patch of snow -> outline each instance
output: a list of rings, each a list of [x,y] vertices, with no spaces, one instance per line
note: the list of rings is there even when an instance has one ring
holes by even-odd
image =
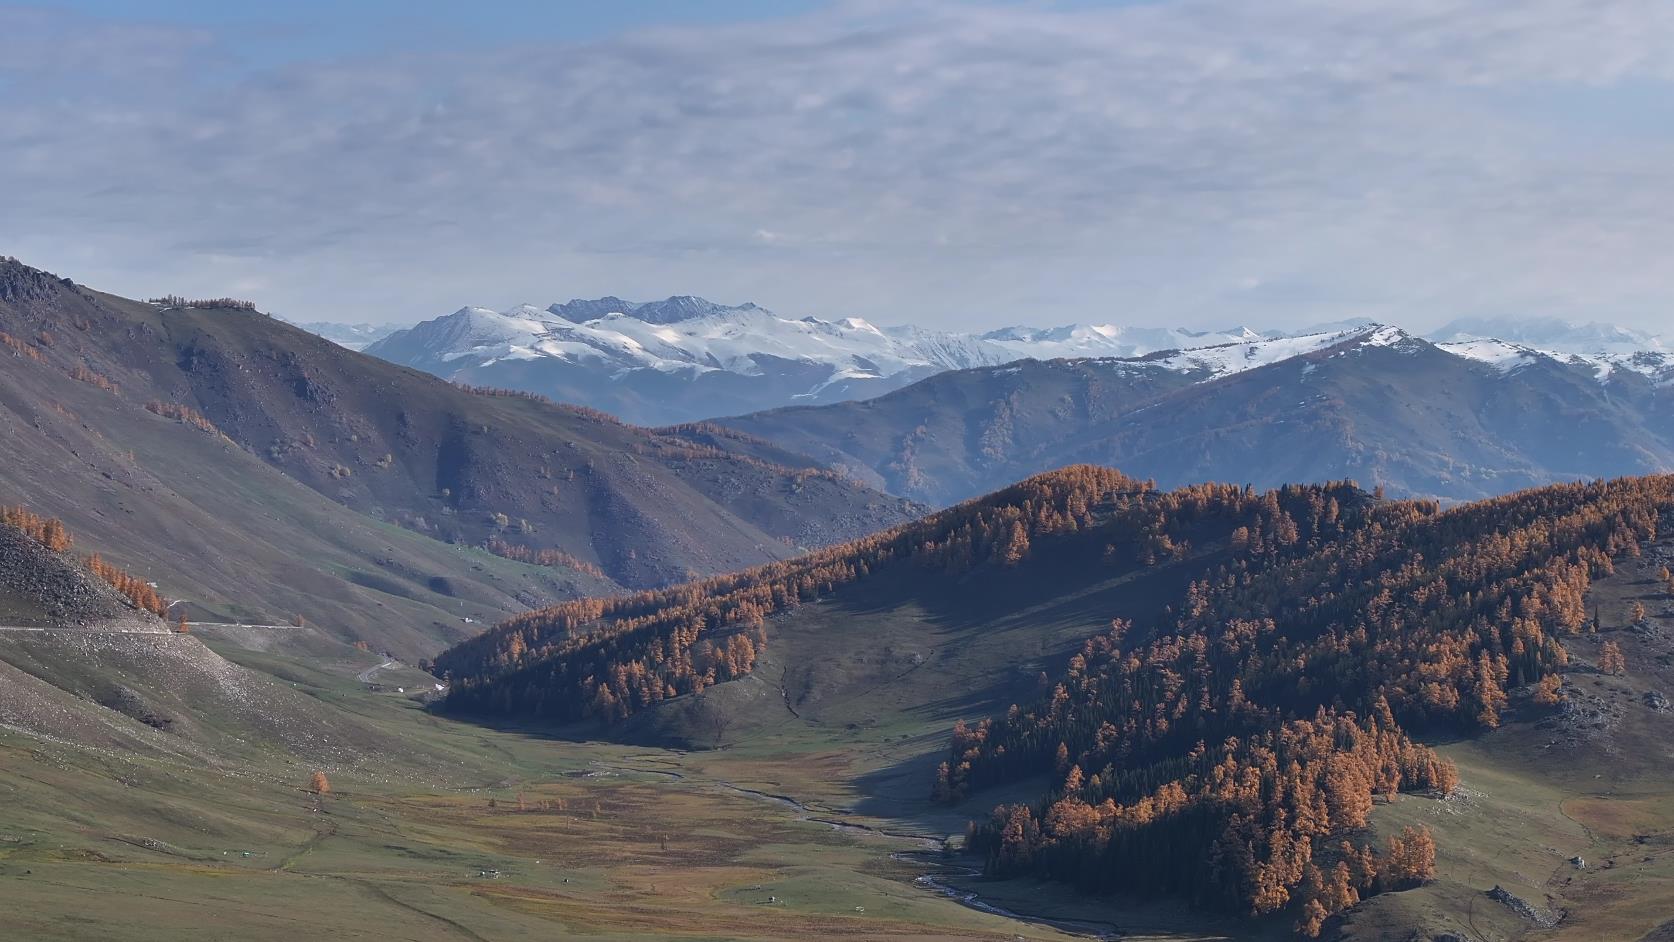
[[[1528,347],[1495,339],[1487,339],[1436,344],[1438,348],[1461,357],[1486,364],[1504,374],[1529,366],[1548,354]]]
[[[1161,358],[1145,361],[1181,372],[1204,372],[1207,378],[1215,378],[1269,365],[1299,356],[1319,352],[1359,338],[1363,343],[1390,343],[1377,335],[1388,328],[1374,328],[1355,331],[1327,333],[1269,339],[1179,351]]]

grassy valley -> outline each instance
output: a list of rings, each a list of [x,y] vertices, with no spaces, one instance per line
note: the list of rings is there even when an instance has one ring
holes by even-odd
[[[102,633],[97,625],[1,634],[0,781],[12,810],[0,823],[0,877],[12,906],[0,928],[27,939],[290,937],[309,931],[408,939],[699,938],[787,939],[834,933],[864,938],[1290,938],[1292,921],[1191,908],[1176,900],[1087,893],[1029,876],[981,876],[982,859],[941,849],[999,802],[1032,803],[1058,774],[1050,769],[948,804],[930,796],[951,727],[1036,701],[1062,678],[1087,637],[1107,631],[1113,616],[1146,623],[1232,557],[1209,516],[1174,543],[1185,548],[1147,563],[1103,548],[1153,546],[1157,536],[1089,527],[1033,533],[1025,559],[977,563],[951,579],[910,558],[767,617],[768,642],[746,675],[646,707],[619,721],[470,723],[427,709],[435,678],[398,666],[367,674],[385,661],[313,629],[200,628],[191,635]],[[1435,836],[1436,873],[1420,887],[1371,896],[1327,925],[1339,938],[1407,938],[1415,928],[1467,938],[1641,938],[1667,918],[1659,906],[1670,877],[1666,716],[1650,693],[1674,688],[1674,604],[1658,574],[1674,544],[1659,536],[1592,583],[1583,603],[1600,628],[1565,640],[1564,707],[1533,704],[1533,687],[1513,688],[1496,731],[1425,737],[1458,770],[1459,784],[1446,799],[1410,795],[1374,805],[1364,832],[1380,837],[1422,824]],[[1620,677],[1595,669],[1605,641],[1621,648],[1628,668]],[[329,776],[329,794],[311,791],[312,772]],[[1086,479],[1131,488],[1136,482],[1097,474]]]

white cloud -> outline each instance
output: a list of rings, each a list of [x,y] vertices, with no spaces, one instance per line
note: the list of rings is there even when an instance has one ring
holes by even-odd
[[[1362,313],[1423,327],[1462,313],[1554,313],[1657,325],[1674,291],[1659,269],[1674,232],[1674,131],[1641,117],[1633,87],[1665,92],[1674,76],[1674,6],[1660,0],[1409,0],[1185,0],[1070,12],[1043,6],[851,3],[797,19],[648,31],[584,45],[533,45],[467,54],[367,58],[251,72],[203,34],[0,11],[0,27],[38,51],[75,34],[72,58],[99,64],[68,79],[62,56],[36,55],[0,66],[0,249],[115,291],[217,293],[226,285],[266,285],[258,300],[302,319],[419,317],[461,305],[577,295],[699,293],[807,312],[931,322],[1098,319],[1209,324],[1306,322]],[[1590,103],[1621,112],[1605,129],[1578,120]]]

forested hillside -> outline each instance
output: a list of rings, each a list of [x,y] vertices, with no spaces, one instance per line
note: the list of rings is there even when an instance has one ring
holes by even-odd
[[[1189,588],[1172,620],[1138,627],[1119,620],[1109,633],[1091,640],[1043,700],[957,731],[934,788],[948,798],[1053,769],[1057,783],[1037,805],[1003,806],[972,832],[972,843],[996,874],[1039,873],[1091,889],[1170,893],[1233,910],[1262,914],[1293,908],[1303,934],[1315,935],[1324,919],[1369,894],[1427,876],[1428,836],[1411,833],[1378,853],[1360,836],[1375,796],[1413,790],[1448,791],[1456,779],[1450,767],[1408,737],[1408,731],[1470,732],[1498,727],[1509,688],[1536,684],[1536,702],[1558,702],[1557,670],[1568,662],[1562,640],[1590,627],[1583,601],[1591,579],[1612,572],[1612,556],[1636,554],[1674,508],[1674,477],[1549,487],[1438,514],[1432,504],[1394,503],[1350,524],[1328,501],[1274,529],[1236,535],[1248,546],[1235,562]]]
[[[1592,630],[1584,601],[1590,582],[1656,535],[1674,506],[1674,477],[1549,487],[1444,511],[1433,502],[1378,500],[1350,484],[1286,487],[1263,493],[1241,486],[1204,485],[1165,492],[1107,469],[1076,467],[1053,473],[865,540],[732,576],[636,596],[571,603],[513,619],[441,656],[435,666],[453,677],[450,710],[613,723],[671,699],[746,676],[775,641],[776,623],[816,598],[844,598],[879,580],[916,585],[920,594],[1016,572],[1068,597],[1087,576],[1066,561],[1076,558],[1128,579],[1152,569],[1189,573],[1179,590],[1152,579],[1150,598],[1114,607],[1038,699],[955,729],[946,760],[928,787],[939,801],[972,803],[989,789],[1049,777],[1052,787],[1035,803],[1003,805],[973,827],[968,844],[996,875],[1042,875],[1092,891],[1169,895],[1224,912],[1280,917],[1309,935],[1361,897],[1421,883],[1433,868],[1435,841],[1422,827],[1376,839],[1366,828],[1374,803],[1402,792],[1448,793],[1458,779],[1452,765],[1415,738],[1495,729],[1517,687],[1538,704],[1558,703],[1566,639]]]
[[[615,598],[578,600],[515,617],[439,656],[434,668],[453,677],[448,704],[454,709],[526,712],[568,720],[594,716],[617,720],[653,703],[748,673],[767,638],[767,618],[867,575],[876,568],[913,557],[948,572],[990,561],[1019,561],[1027,551],[1029,536],[1050,529],[1075,529],[1093,522],[1093,502],[1107,495],[1143,492],[1145,486],[1113,471],[1081,467],[1024,482],[994,500],[975,502],[859,540],[794,559],[677,587]]]

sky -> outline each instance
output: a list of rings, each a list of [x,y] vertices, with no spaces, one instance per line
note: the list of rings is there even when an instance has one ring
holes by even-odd
[[[14,7],[0,3],[0,253],[122,295],[242,296],[292,320],[411,322],[470,304],[499,308],[610,294],[636,300],[686,293],[805,315],[965,329],[1078,322],[1280,329],[1361,316],[1423,330],[1458,317],[1558,317],[1674,331],[1674,3],[1662,0],[684,0],[561,2],[77,0]]]

